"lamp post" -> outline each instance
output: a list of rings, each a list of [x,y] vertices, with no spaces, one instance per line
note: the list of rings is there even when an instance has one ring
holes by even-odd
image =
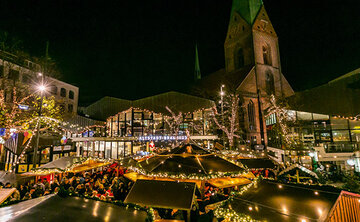
[[[220,88],[221,104],[221,111],[222,123],[223,127],[225,127],[224,120],[224,107],[223,98],[225,94],[223,90],[223,88],[226,86],[222,84]],[[222,136],[223,144],[225,147],[224,132],[225,131],[222,131]]]
[[[37,127],[36,130],[37,134],[36,139],[36,144],[34,148],[33,162],[33,166],[34,170],[36,167],[36,163],[38,148],[39,144],[40,128],[40,121],[42,113],[42,109],[44,96],[46,90],[46,86],[44,84],[42,80],[41,86],[40,84],[37,88],[40,93],[41,97],[40,101],[40,105],[38,113]],[[42,76],[42,74],[39,74],[39,76]]]

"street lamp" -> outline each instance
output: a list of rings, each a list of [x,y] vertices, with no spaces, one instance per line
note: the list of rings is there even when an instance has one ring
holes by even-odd
[[[39,109],[38,113],[37,128],[36,130],[37,134],[36,140],[36,144],[34,148],[33,163],[33,167],[35,170],[36,166],[36,160],[38,149],[39,144],[40,128],[40,122],[42,111],[43,101],[45,93],[47,89],[46,84],[45,86],[43,82],[41,84],[37,86],[37,90],[38,90],[41,96]],[[40,72],[39,75],[41,74],[42,77],[42,75]]]
[[[221,114],[222,120],[222,124],[225,128],[224,123],[224,107],[223,98],[225,94],[225,91],[224,93],[223,89],[225,86],[223,83],[220,88],[221,104]],[[222,131],[222,138],[224,146],[225,146],[224,133],[224,131]]]

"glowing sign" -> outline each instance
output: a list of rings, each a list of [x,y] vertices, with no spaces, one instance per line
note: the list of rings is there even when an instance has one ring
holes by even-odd
[[[187,138],[187,136],[164,136],[160,135],[156,136],[157,135],[152,135],[150,136],[140,136],[138,137],[139,141],[151,141],[168,140],[186,140]]]

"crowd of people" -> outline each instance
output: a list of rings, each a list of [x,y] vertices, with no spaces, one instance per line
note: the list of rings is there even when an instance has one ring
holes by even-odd
[[[67,173],[55,175],[51,182],[45,177],[38,180],[37,182],[31,181],[18,185],[16,191],[9,197],[7,201],[18,201],[31,199],[43,196],[48,194],[55,193],[68,195],[69,194],[73,194],[90,198],[107,201],[119,200],[124,201],[132,186],[133,182],[127,179],[124,175],[127,171],[127,169],[122,167],[112,165],[93,172]],[[197,203],[191,211],[191,221],[205,221],[210,222],[214,220],[214,215],[212,210],[205,209],[206,205],[226,199],[230,191],[226,189],[220,189],[211,187],[209,184],[206,184],[203,195],[201,195],[197,189]],[[156,218],[160,219],[169,219],[186,220],[188,212],[176,209],[168,209],[154,208]],[[11,188],[13,187],[8,183],[2,186],[5,188]]]
[[[53,181],[48,181],[47,178],[43,178],[35,182],[32,180],[19,185],[15,191],[6,201],[14,201],[27,200],[43,196],[48,194],[60,192],[65,193],[69,193],[101,200],[119,200],[124,201],[133,183],[122,175],[128,170],[122,167],[118,167],[110,166],[94,172],[67,173],[55,175]],[[10,183],[0,184],[0,188],[13,188]]]

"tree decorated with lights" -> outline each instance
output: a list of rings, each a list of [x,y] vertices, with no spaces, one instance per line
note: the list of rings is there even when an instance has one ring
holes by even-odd
[[[272,115],[276,115],[276,123],[273,127],[273,129],[276,133],[280,140],[284,148],[290,148],[297,144],[297,142],[293,137],[293,136],[289,127],[289,124],[295,122],[295,116],[292,116],[289,111],[288,106],[285,101],[278,99],[273,95],[271,95],[269,99],[269,106],[267,110],[267,114],[264,116],[267,118]]]
[[[220,104],[222,103],[223,107],[221,111],[218,110],[219,108],[215,106],[213,109],[214,114],[213,116],[213,120],[217,127],[224,132],[231,148],[234,146],[235,138],[240,138],[241,131],[239,126],[239,122],[238,118],[239,114],[239,106],[240,98],[238,94],[232,93],[225,96],[224,96],[222,100],[220,100]]]
[[[46,134],[49,133],[62,133],[58,130],[62,119],[62,111],[53,97],[42,97],[42,103],[40,103],[41,98],[35,93],[30,93],[26,88],[16,87],[12,88],[11,100],[7,99],[6,90],[0,90],[0,126],[2,133],[2,141],[4,142],[17,133],[24,133],[24,138],[23,143],[18,145],[24,146],[20,155],[15,163],[18,163],[19,159],[24,155],[25,151],[29,148],[34,135],[38,133]],[[39,116],[40,104],[42,104],[42,109],[41,114]],[[3,159],[5,151],[0,154]]]
[[[171,116],[167,116],[164,118],[166,123],[168,124],[170,133],[171,134],[175,135],[175,142],[174,146],[178,145],[177,144],[177,138],[179,130],[181,124],[183,119],[183,115],[182,112],[180,112],[177,114],[171,110],[168,106],[165,107],[168,112],[169,112]]]
[[[6,101],[6,95],[5,90],[0,90],[0,127],[4,129],[5,131],[3,137],[4,141],[5,140],[9,138],[11,133],[10,130],[13,129],[21,128],[29,119],[24,115],[25,111],[23,109],[19,109],[19,105],[26,105],[26,106],[30,105],[32,95],[31,95],[20,97],[18,95],[16,87],[13,87],[12,92],[12,96],[11,101]]]

